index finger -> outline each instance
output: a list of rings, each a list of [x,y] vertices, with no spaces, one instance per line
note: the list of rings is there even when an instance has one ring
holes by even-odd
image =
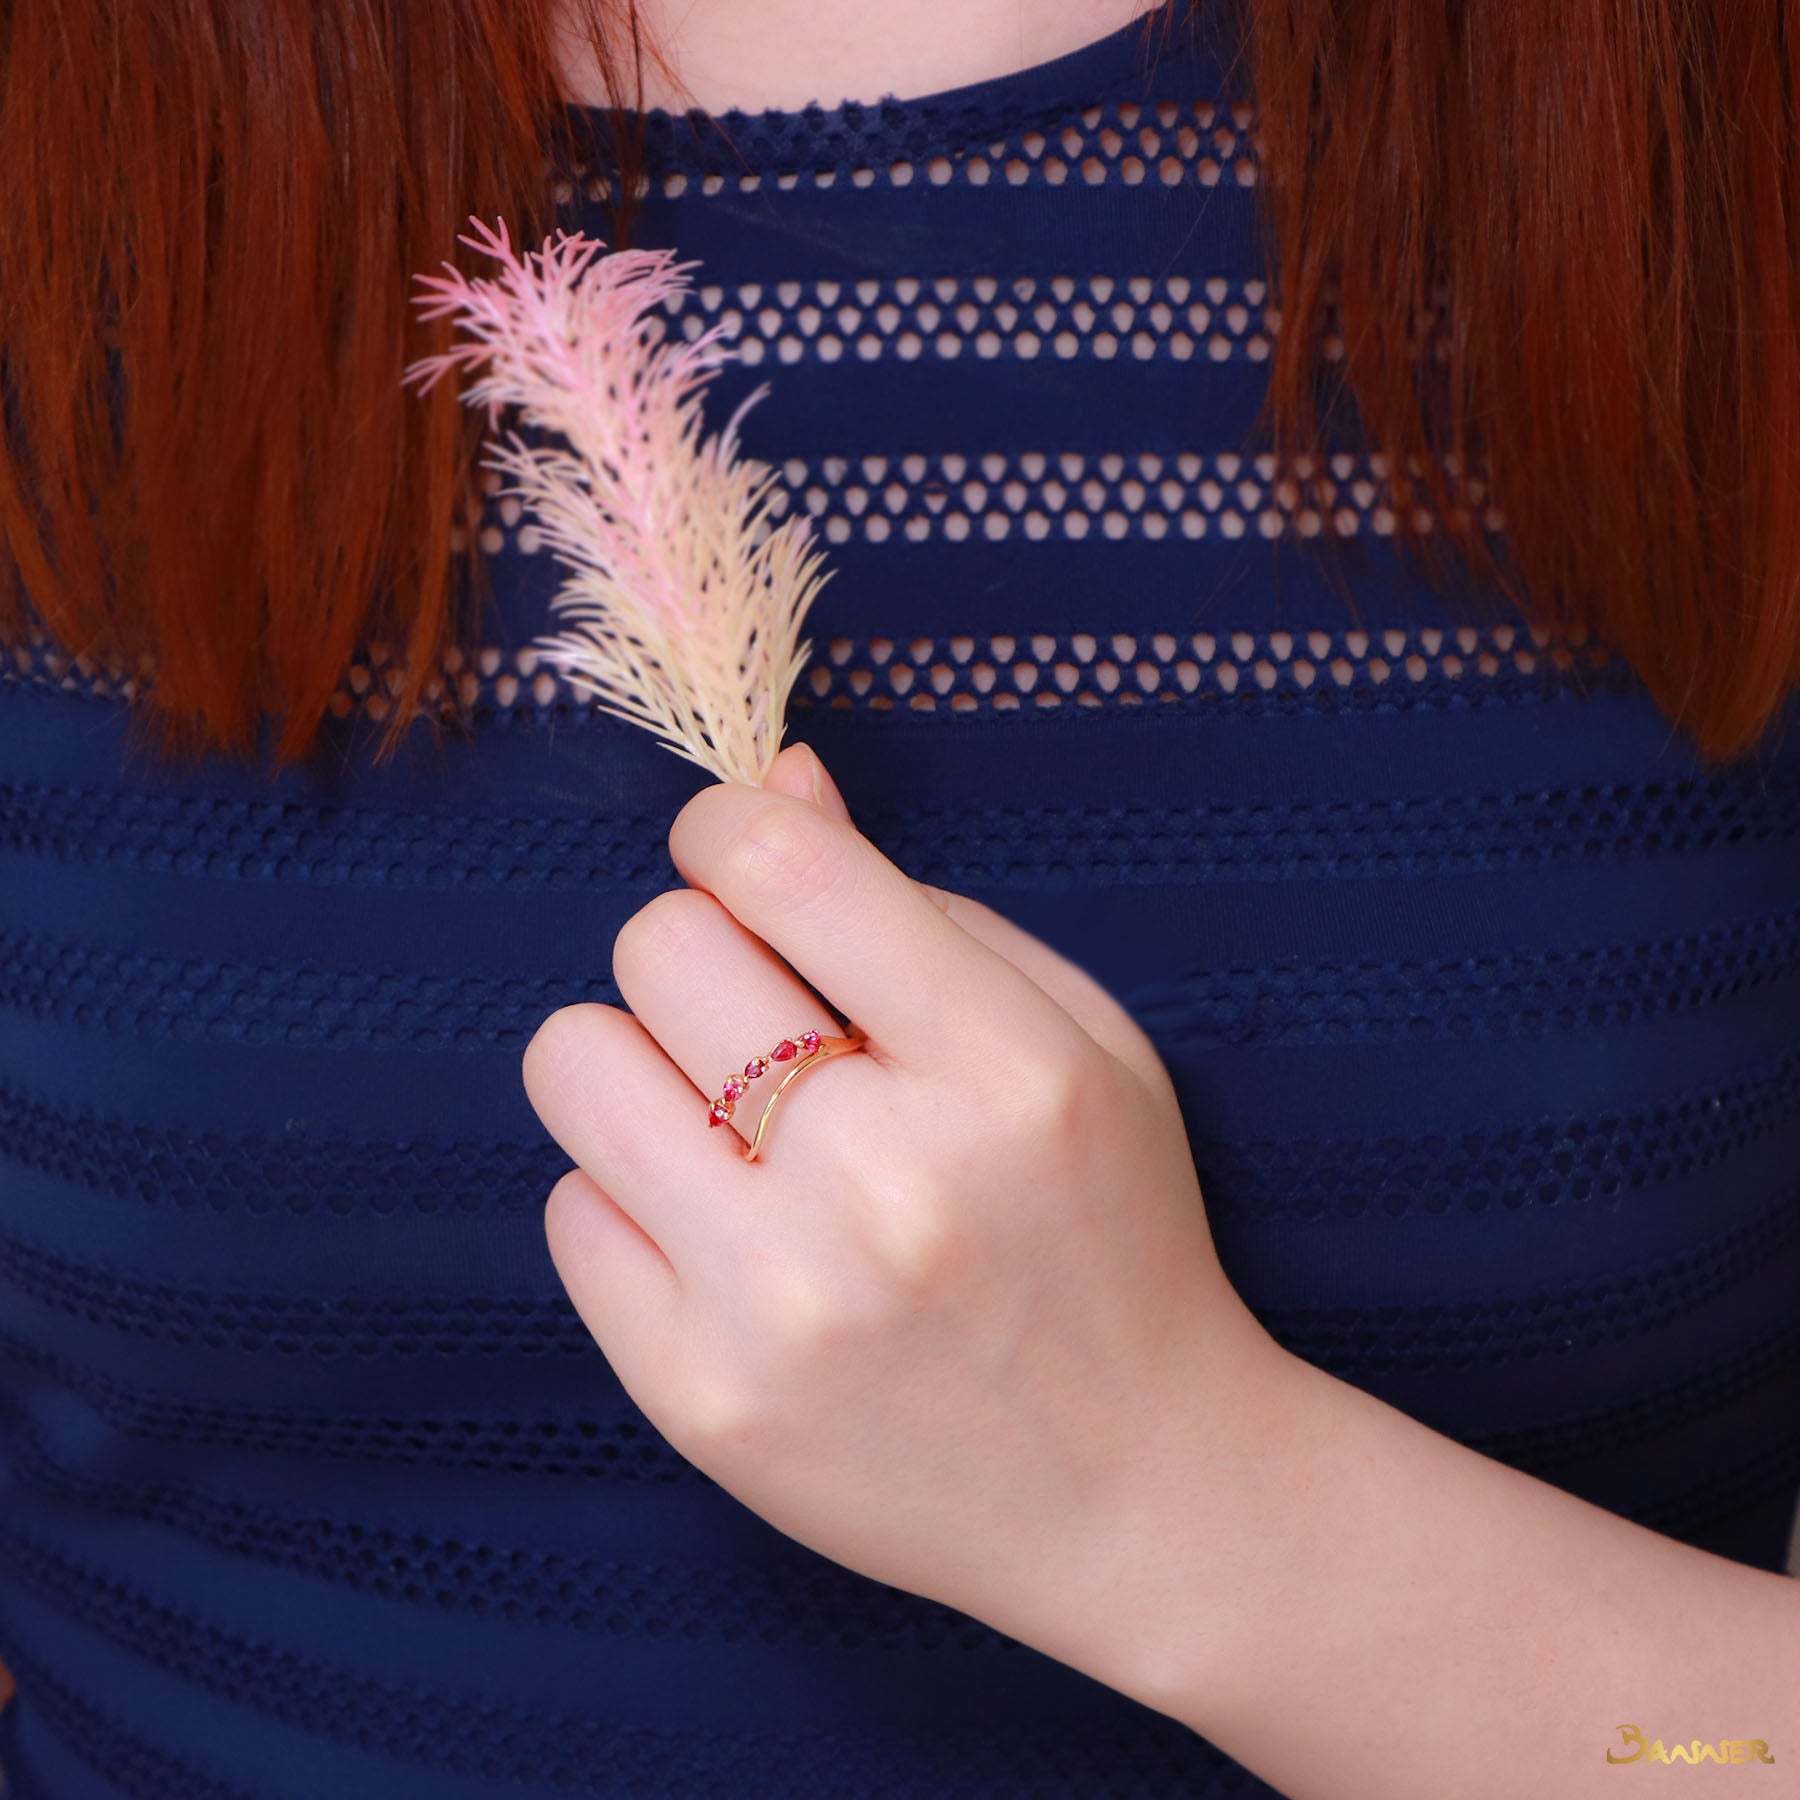
[[[1048,1049],[1066,1045],[1074,1021],[1027,976],[966,931],[852,824],[804,800],[733,781],[697,791],[678,814],[668,835],[671,858],[686,882],[710,893],[865,1033],[880,1059],[913,1069],[1029,1052],[1034,1032]]]

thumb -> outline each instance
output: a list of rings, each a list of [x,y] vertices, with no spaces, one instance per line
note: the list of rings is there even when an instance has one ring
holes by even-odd
[[[816,753],[807,744],[796,744],[785,747],[775,759],[763,784],[766,791],[778,792],[814,803],[848,822],[850,818],[849,810],[834,782]]]

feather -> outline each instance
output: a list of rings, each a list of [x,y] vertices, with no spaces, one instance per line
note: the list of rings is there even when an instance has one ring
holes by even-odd
[[[531,444],[513,430],[484,447],[484,464],[506,476],[568,576],[550,606],[567,628],[534,646],[605,711],[651,730],[669,749],[722,779],[761,785],[780,747],[788,698],[812,645],[797,641],[804,617],[827,576],[804,514],[770,518],[774,471],[739,454],[738,422],[769,388],[757,387],[715,435],[703,435],[702,398],[714,372],[735,357],[719,324],[688,341],[669,330],[666,307],[688,294],[687,271],[667,250],[622,250],[601,257],[602,241],[561,229],[536,252],[514,255],[503,220],[492,231],[477,217],[460,241],[497,259],[498,275],[471,279],[446,262],[444,276],[422,275],[421,317],[456,316],[466,339],[406,367],[422,393],[451,370],[470,373],[462,400],[489,408],[490,430],[509,405],[524,424],[560,438],[561,444]]]

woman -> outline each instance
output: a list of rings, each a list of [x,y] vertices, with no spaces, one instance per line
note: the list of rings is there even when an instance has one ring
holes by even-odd
[[[659,9],[612,13],[257,0],[164,14],[72,2],[10,17],[1,177],[11,446],[3,515],[22,593],[0,720],[7,994],[0,1048],[0,1652],[17,1681],[0,1756],[19,1797],[1280,1793],[1323,1799],[1612,1794],[1617,1762],[1800,1757],[1800,1609],[1784,1569],[1800,1474],[1793,1394],[1800,1353],[1800,751],[1788,735],[1800,619],[1790,8],[1567,6],[1221,4]],[[408,277],[450,255],[469,214],[677,249],[696,264],[688,320],[733,328],[741,359],[707,395],[718,421],[767,378],[743,432],[830,557],[785,750],[764,790],[709,781],[585,701],[533,653],[561,575],[505,495],[455,511],[476,448],[454,391],[402,392],[406,361],[447,341],[412,315]],[[867,1042],[785,1096],[752,1165],[754,1077],[722,1131],[705,1120],[738,1060],[851,1021]]]

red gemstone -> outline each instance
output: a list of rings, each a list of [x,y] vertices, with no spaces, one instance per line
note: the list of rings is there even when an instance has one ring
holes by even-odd
[[[779,1061],[792,1060],[798,1053],[797,1046],[790,1040],[784,1039],[776,1045],[771,1053],[774,1060]]]
[[[743,1072],[746,1079],[754,1079],[760,1076],[765,1070],[767,1066],[766,1058],[756,1057],[746,1064]]]
[[[709,1114],[709,1126],[716,1126],[722,1125],[730,1119],[734,1110],[733,1106],[727,1101],[714,1101]]]
[[[722,1088],[722,1093],[725,1100],[734,1101],[746,1091],[746,1083],[743,1078],[735,1075],[726,1079]]]
[[[800,1037],[800,1043],[805,1053],[810,1054],[818,1050],[821,1042],[821,1034],[815,1030],[808,1030]]]

